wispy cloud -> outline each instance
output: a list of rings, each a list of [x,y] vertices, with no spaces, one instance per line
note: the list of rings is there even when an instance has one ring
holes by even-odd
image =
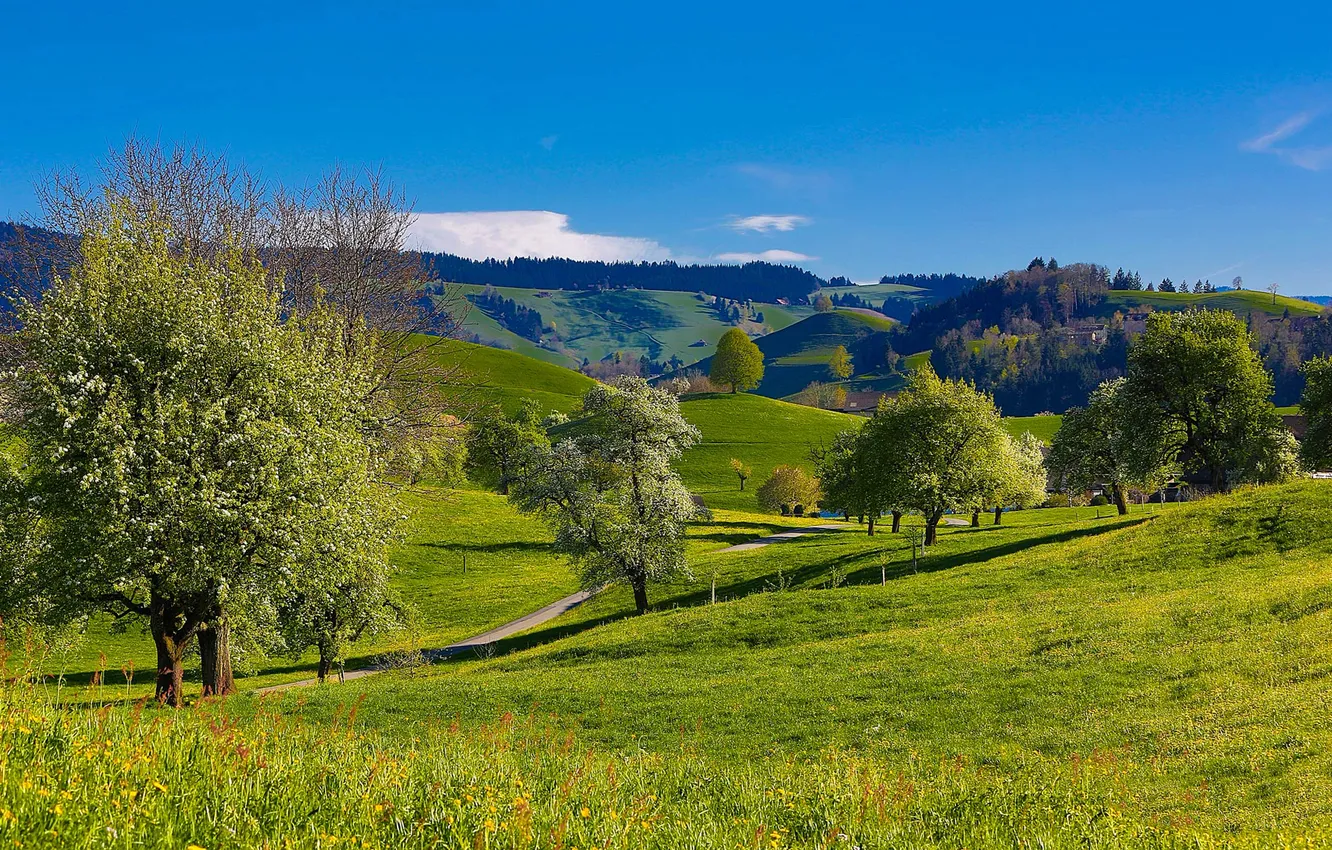
[[[1242,150],[1251,152],[1272,154],[1300,168],[1312,171],[1319,171],[1332,164],[1332,145],[1324,146],[1311,146],[1287,145],[1283,143],[1300,133],[1320,115],[1314,111],[1304,111],[1291,116],[1270,131],[1240,144]]]
[[[822,194],[832,187],[833,179],[828,172],[754,163],[741,163],[735,167],[737,172],[779,191],[809,194]]]
[[[547,211],[495,211],[491,212],[454,212],[418,214],[411,230],[412,246],[421,250],[451,253],[472,259],[524,257],[560,257],[579,260],[626,261],[661,261],[675,258],[669,249],[652,239],[579,232],[570,227],[569,218],[566,214]]]
[[[733,262],[742,263],[760,261],[775,263],[790,263],[815,260],[819,258],[788,250],[773,249],[755,253],[745,252],[729,252],[716,255],[715,259],[722,262]]]
[[[557,133],[540,138],[539,144],[547,151],[552,150],[555,145],[558,141],[560,137]]]
[[[736,217],[727,222],[726,226],[737,232],[749,232],[766,233],[774,231],[785,232],[793,231],[796,227],[810,224],[812,220],[807,217],[799,215],[782,215],[763,214],[744,217]]]

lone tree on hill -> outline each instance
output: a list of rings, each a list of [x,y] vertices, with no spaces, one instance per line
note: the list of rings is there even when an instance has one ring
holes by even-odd
[[[805,508],[815,506],[821,496],[817,480],[798,467],[782,465],[775,468],[768,479],[759,488],[756,495],[760,506],[768,510],[780,511],[784,515],[803,515]]]
[[[1237,482],[1264,483],[1282,480],[1296,470],[1293,441],[1271,403],[1272,379],[1263,366],[1243,321],[1228,311],[1197,309],[1184,312],[1154,312],[1148,317],[1147,328],[1130,350],[1127,379],[1121,392],[1133,439],[1133,452],[1149,470],[1167,465],[1186,471],[1204,470],[1214,491],[1224,491]]]
[[[844,345],[837,345],[829,361],[828,368],[830,375],[837,380],[847,380],[853,373],[853,366],[851,357]]]
[[[739,488],[742,493],[745,488],[745,481],[752,476],[752,467],[735,458],[731,458],[729,462],[730,468],[737,476],[739,480]]]
[[[895,502],[900,493],[900,506],[921,511],[926,521],[925,545],[935,545],[939,523],[949,508],[972,507],[988,500],[1005,488],[1005,475],[1012,475],[1010,440],[992,398],[965,381],[941,380],[928,365],[914,371],[905,389],[895,397],[884,399],[862,433],[869,447],[863,462],[893,473],[889,478],[881,478]]]
[[[1306,385],[1300,401],[1300,409],[1307,422],[1307,429],[1300,447],[1301,457],[1306,468],[1313,470],[1327,469],[1332,466],[1332,358],[1324,356],[1308,361],[1303,368],[1306,378]]]
[[[827,293],[819,292],[813,299],[811,303],[817,313],[823,313],[830,312],[834,307],[833,301]]]
[[[1150,489],[1159,486],[1168,476],[1169,471],[1160,446],[1137,432],[1159,433],[1159,425],[1133,418],[1125,399],[1125,379],[1120,378],[1102,383],[1091,395],[1086,408],[1072,408],[1063,415],[1061,425],[1053,439],[1048,462],[1051,477],[1057,488],[1084,491],[1098,484],[1108,485],[1119,515],[1128,514],[1127,491],[1132,487]]]
[[[157,653],[157,698],[181,706],[184,656],[198,638],[206,695],[232,692],[231,639],[270,643],[284,601],[300,592],[344,580],[349,571],[386,571],[383,549],[394,520],[371,441],[364,436],[375,352],[361,323],[349,327],[333,308],[316,300],[298,317],[283,319],[281,306],[260,264],[236,250],[205,256],[172,249],[176,234],[154,217],[118,203],[85,230],[78,258],[40,301],[21,305],[24,359],[14,378],[31,473],[21,495],[41,506],[43,538],[31,585],[46,619],[60,623],[97,611],[147,619]]]
[[[740,390],[755,389],[761,382],[764,372],[763,354],[756,344],[739,328],[732,328],[724,333],[718,343],[711,365],[709,377],[714,383],[730,386],[733,394]]]
[[[555,548],[580,564],[582,585],[590,590],[610,582],[625,582],[632,588],[638,613],[648,611],[647,583],[689,571],[684,556],[685,523],[700,512],[671,463],[699,440],[699,431],[681,416],[677,397],[634,376],[619,376],[611,385],[598,385],[587,392],[582,403],[586,416],[575,434],[558,441],[553,447],[538,441],[529,443],[526,473],[512,484],[510,499],[522,511],[542,514],[555,529]]]

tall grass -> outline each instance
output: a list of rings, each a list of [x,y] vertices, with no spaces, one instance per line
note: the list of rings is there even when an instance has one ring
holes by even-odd
[[[330,847],[562,848],[879,848],[1332,847],[1328,832],[1219,836],[1190,830],[1187,824],[1136,822],[1123,811],[1125,767],[1115,753],[1101,752],[1066,763],[1032,759],[1004,772],[964,760],[910,759],[896,766],[834,749],[803,759],[770,758],[721,765],[685,745],[671,752],[603,752],[584,746],[551,715],[502,716],[492,724],[464,729],[454,722],[422,727],[414,740],[390,742],[358,729],[355,703],[326,725],[311,725],[266,703],[243,722],[229,716],[220,702],[174,713],[146,703],[83,710],[59,705],[52,689],[20,675],[0,686],[0,847],[138,848]]]

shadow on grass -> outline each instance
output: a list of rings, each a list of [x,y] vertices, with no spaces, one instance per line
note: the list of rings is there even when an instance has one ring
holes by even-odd
[[[528,553],[532,554],[549,552],[551,547],[549,543],[537,541],[509,541],[494,543],[419,542],[412,545],[424,547],[473,553]]]

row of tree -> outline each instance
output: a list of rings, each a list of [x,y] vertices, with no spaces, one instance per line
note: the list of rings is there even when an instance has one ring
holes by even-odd
[[[469,296],[469,300],[503,327],[518,335],[539,343],[547,326],[540,312],[509,298],[504,297],[493,287],[487,286],[480,292]]]

